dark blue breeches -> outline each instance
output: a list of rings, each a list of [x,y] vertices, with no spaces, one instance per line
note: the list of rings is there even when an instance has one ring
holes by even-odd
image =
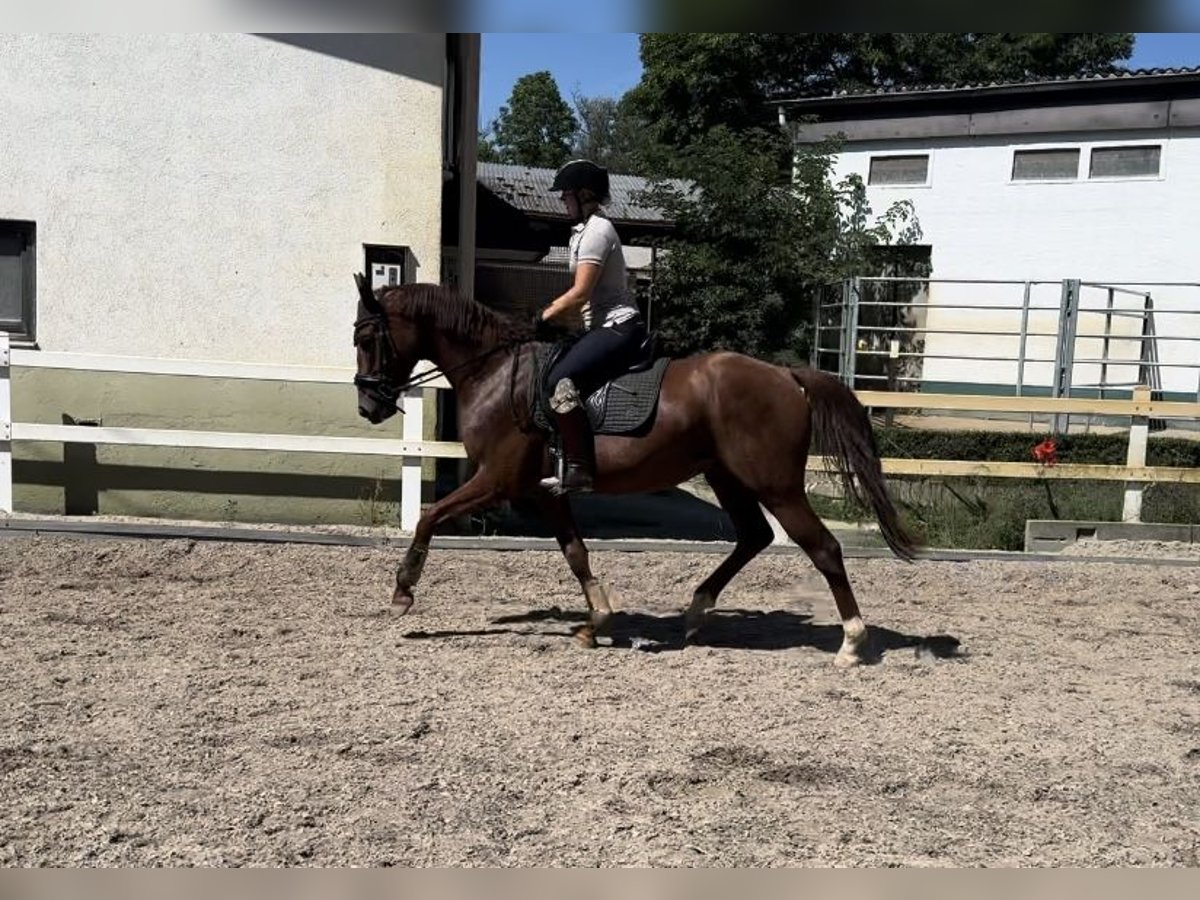
[[[637,352],[647,335],[644,324],[638,319],[617,325],[592,329],[579,339],[562,358],[555,363],[548,378],[548,386],[551,392],[561,379],[570,377],[581,397],[586,397],[606,382],[624,373],[635,361]]]

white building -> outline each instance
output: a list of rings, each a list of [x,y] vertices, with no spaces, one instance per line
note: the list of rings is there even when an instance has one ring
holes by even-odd
[[[964,361],[961,356],[1017,357],[1023,285],[971,285],[947,283],[955,279],[1048,282],[1031,286],[1027,357],[1054,360],[1056,330],[1063,278],[1083,280],[1079,301],[1083,310],[1105,310],[1110,292],[1089,282],[1151,293],[1164,391],[1193,399],[1200,390],[1200,344],[1172,339],[1200,336],[1200,69],[1139,71],[1110,76],[1031,83],[903,90],[794,99],[779,105],[798,145],[841,134],[844,142],[836,158],[834,178],[860,174],[876,214],[898,200],[912,201],[929,251],[932,270],[922,382],[926,389],[1010,392],[1018,377],[1015,361]],[[1076,359],[1138,360],[1141,342],[1110,340],[1106,355],[1100,339],[1080,338],[1074,347]],[[1079,334],[1140,334],[1141,318],[1084,314],[1077,320]],[[1052,362],[1029,362],[1022,373],[1026,391],[1049,391],[1054,379]],[[1137,366],[1108,366],[1104,373],[1105,384],[1127,384],[1138,378]],[[1101,367],[1080,362],[1075,367],[1074,384],[1098,385]],[[1141,309],[1143,299],[1116,289],[1113,308]],[[1014,307],[1009,310],[936,308],[947,303]],[[960,331],[996,332],[995,336],[936,333]]]
[[[473,234],[479,35],[395,34],[0,35],[0,325],[20,345],[54,351],[353,368],[352,328],[357,297],[351,275],[366,268],[408,280],[438,282],[457,274],[443,271],[443,220],[451,212],[460,233]],[[26,443],[15,448],[16,509],[31,512],[88,512],[306,521],[384,519],[397,498],[398,460],[116,447],[98,447],[82,469],[60,445]],[[92,421],[114,426],[374,436],[358,418],[352,385],[293,385],[14,369],[14,420],[21,422]],[[470,288],[473,241],[468,241],[457,282]],[[456,174],[471,190],[448,188]]]

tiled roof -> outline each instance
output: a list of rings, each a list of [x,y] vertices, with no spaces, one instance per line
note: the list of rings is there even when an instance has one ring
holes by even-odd
[[[566,213],[558,193],[550,190],[555,174],[555,169],[486,162],[479,162],[477,168],[477,179],[482,186],[514,207],[526,213],[545,218],[566,219]],[[611,202],[605,206],[606,215],[615,222],[669,223],[662,210],[645,204],[639,194],[651,186],[650,180],[637,176],[612,174],[610,178]],[[686,181],[667,181],[680,189],[686,189]]]
[[[1018,90],[1023,88],[1034,89],[1044,86],[1068,86],[1101,83],[1112,84],[1142,81],[1149,83],[1187,77],[1200,76],[1200,66],[1192,67],[1177,67],[1124,69],[1090,75],[1055,78],[1032,78],[1023,80],[983,82],[956,84],[900,85],[830,92],[781,96],[776,101],[832,100],[886,96],[952,93],[997,89]]]

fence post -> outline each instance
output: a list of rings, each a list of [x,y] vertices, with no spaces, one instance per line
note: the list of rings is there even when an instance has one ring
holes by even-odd
[[[422,486],[422,457],[402,457],[400,525],[404,531],[414,531],[421,514]],[[424,437],[424,389],[419,388],[414,391],[404,394],[402,400],[403,417],[402,436],[404,440],[421,441]]]
[[[1054,397],[1070,397],[1073,373],[1080,289],[1080,279],[1063,279],[1055,360],[1054,384],[1052,389]],[[1069,431],[1070,414],[1055,414],[1053,420],[1053,430],[1055,434]]]
[[[849,332],[848,317],[850,289],[850,279],[844,279],[841,284],[841,300],[839,306],[838,339],[838,352],[837,375],[840,380],[845,380],[848,332]]]
[[[860,277],[853,277],[849,283],[848,305],[847,312],[849,319],[847,330],[847,364],[845,382],[853,391],[856,383],[857,357],[857,346],[859,322],[859,313],[861,297],[861,281]]]
[[[823,296],[826,286],[822,285],[821,287],[814,289],[812,309],[813,323],[813,336],[810,351],[809,366],[815,370],[821,370],[820,350],[821,342],[821,317],[823,306]]]
[[[0,332],[0,513],[11,514],[13,509],[12,454],[11,430],[12,418],[10,368],[10,338],[6,332]]]
[[[1142,467],[1146,465],[1149,427],[1149,417],[1144,415],[1136,415],[1131,418],[1128,449],[1126,465],[1130,467]],[[1144,484],[1140,482],[1126,482],[1122,518],[1124,522],[1141,522]],[[1147,385],[1141,384],[1133,388],[1133,402],[1150,402],[1151,392]]]
[[[1018,354],[1018,362],[1016,386],[1016,393],[1018,397],[1023,396],[1025,367],[1027,348],[1028,328],[1031,298],[1031,282],[1027,281],[1024,284]]]

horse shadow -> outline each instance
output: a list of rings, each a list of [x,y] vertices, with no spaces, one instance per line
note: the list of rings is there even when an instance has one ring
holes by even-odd
[[[766,651],[810,648],[835,655],[844,641],[841,624],[815,624],[812,615],[779,610],[767,611],[729,608],[710,611],[700,634],[689,643],[715,648]],[[610,637],[614,648],[656,653],[679,651],[685,649],[683,613],[659,616],[635,611],[617,611],[613,616]],[[507,634],[550,636],[569,636],[587,625],[588,616],[584,611],[566,610],[555,606],[491,619],[490,625],[498,627],[464,631],[408,632],[406,638],[424,639]],[[958,639],[950,635],[912,635],[873,624],[870,628],[873,654],[879,660],[888,652],[912,649],[918,658],[963,659],[966,655]],[[560,624],[563,629],[541,631],[513,626]]]

